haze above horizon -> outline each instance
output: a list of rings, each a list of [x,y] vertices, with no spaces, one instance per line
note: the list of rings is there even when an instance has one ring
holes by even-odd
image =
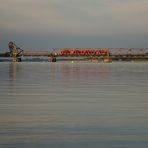
[[[0,50],[8,49],[7,45],[9,41],[13,41],[19,46],[25,50],[41,49],[45,50],[53,48],[73,47],[77,47],[82,48],[89,47],[93,48],[98,47],[143,47],[148,47],[148,21],[147,17],[148,13],[148,1],[146,0],[90,0],[25,0],[6,0],[4,1],[0,0],[1,3],[0,8]]]

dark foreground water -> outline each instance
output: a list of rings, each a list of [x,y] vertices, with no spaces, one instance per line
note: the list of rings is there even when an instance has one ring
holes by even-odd
[[[148,146],[148,63],[72,63],[0,63],[0,148],[147,148]]]

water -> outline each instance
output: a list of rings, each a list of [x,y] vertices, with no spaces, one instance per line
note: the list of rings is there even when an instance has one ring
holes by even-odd
[[[146,148],[148,147],[148,63],[72,63],[27,63],[23,63],[0,63],[0,147],[3,148],[82,148]]]

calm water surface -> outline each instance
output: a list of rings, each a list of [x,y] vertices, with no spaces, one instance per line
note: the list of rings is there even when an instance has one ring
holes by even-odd
[[[0,63],[0,148],[147,148],[148,146],[148,63],[76,63],[36,63]]]

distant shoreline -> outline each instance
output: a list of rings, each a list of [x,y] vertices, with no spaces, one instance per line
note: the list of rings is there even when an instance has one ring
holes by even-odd
[[[48,59],[24,59],[20,62],[28,62],[26,63],[31,62],[43,62],[54,63],[58,62],[56,63],[67,63],[65,62],[70,63],[110,63],[114,62],[112,63],[117,62],[129,62],[127,63],[136,62],[146,62],[147,64],[148,60],[148,59],[134,59],[120,60],[116,60],[110,59],[112,60],[104,59],[57,59],[57,61],[55,62],[49,62]],[[12,62],[12,59],[1,59],[0,57],[0,62]]]

